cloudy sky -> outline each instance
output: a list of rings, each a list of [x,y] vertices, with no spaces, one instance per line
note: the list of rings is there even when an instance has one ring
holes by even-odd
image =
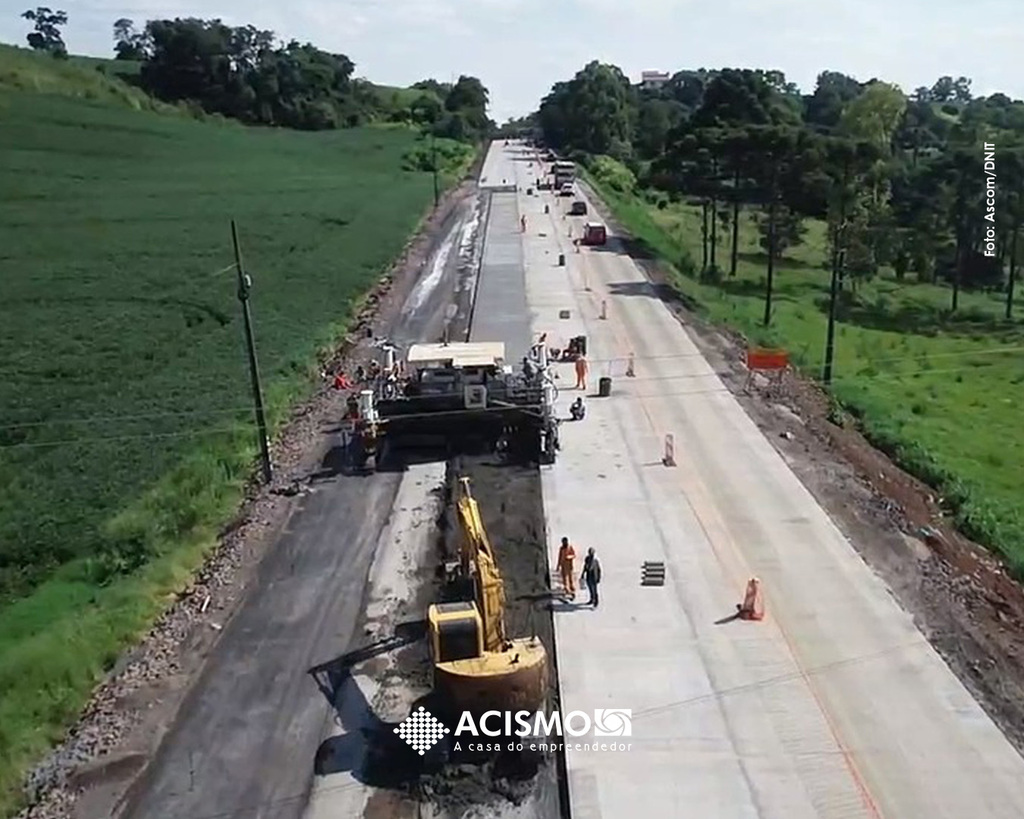
[[[709,0],[288,0],[193,2],[169,0],[49,0],[70,15],[64,36],[71,52],[102,56],[111,54],[111,26],[117,18],[128,17],[139,23],[156,17],[218,17],[233,25],[248,23],[349,56],[357,63],[357,74],[382,84],[406,85],[428,76],[446,80],[464,73],[478,76],[491,91],[491,117],[499,121],[533,110],[554,82],[570,77],[592,58],[618,65],[635,80],[641,71],[730,66],[780,69],[803,89],[811,89],[820,70],[838,70],[864,80],[877,76],[911,90],[945,74],[971,77],[975,94],[1001,91],[1017,98],[1024,97],[1021,45],[1024,41],[1024,2],[1020,0]],[[19,19],[29,0],[0,0],[0,41],[23,44],[28,22]]]

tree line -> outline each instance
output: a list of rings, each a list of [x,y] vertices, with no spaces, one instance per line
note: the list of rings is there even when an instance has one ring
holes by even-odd
[[[778,71],[735,69],[680,71],[658,88],[633,85],[618,67],[594,61],[568,81],[555,84],[530,120],[547,144],[585,162],[601,154],[617,159],[631,170],[639,187],[661,191],[702,208],[703,240],[698,273],[707,280],[736,275],[740,211],[753,213],[766,263],[765,323],[770,322],[773,274],[785,250],[801,242],[806,218],[823,218],[827,226],[829,264],[839,292],[890,268],[897,279],[948,283],[954,312],[963,289],[995,289],[1006,292],[1006,317],[1011,317],[1020,257],[1019,237],[1024,216],[1024,103],[1000,94],[973,98],[968,78],[941,77],[931,88],[918,88],[909,96],[894,85],[875,79],[864,82],[831,70],[820,73],[813,93],[804,95]],[[730,234],[728,260],[718,259],[719,230]]]
[[[273,32],[249,25],[230,27],[218,19],[179,18],[151,20],[139,29],[131,19],[123,18],[112,24],[115,60],[139,64],[138,76],[127,76],[155,98],[174,103],[185,103],[250,124],[315,130],[350,127],[381,119],[418,125],[439,136],[473,143],[487,136],[494,125],[487,116],[488,92],[478,78],[462,75],[455,84],[425,80],[413,86],[414,93],[398,95],[354,76],[355,64],[347,55],[324,51],[311,44],[279,40]],[[21,15],[34,23],[35,30],[26,37],[31,48],[66,59],[67,53],[60,29],[68,23],[67,13],[41,7]]]

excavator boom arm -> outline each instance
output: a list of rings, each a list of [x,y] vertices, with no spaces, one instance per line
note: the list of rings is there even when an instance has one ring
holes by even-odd
[[[493,551],[481,518],[478,506],[470,491],[468,478],[460,478],[461,491],[457,504],[457,515],[461,533],[460,542],[462,565],[474,576],[478,606],[484,629],[484,646],[486,651],[499,651],[506,641],[504,623],[505,599],[504,584],[496,563]]]

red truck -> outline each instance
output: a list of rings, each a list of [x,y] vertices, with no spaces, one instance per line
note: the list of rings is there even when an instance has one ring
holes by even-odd
[[[582,244],[587,245],[605,245],[607,238],[606,230],[603,224],[593,222],[587,222],[584,227],[584,231],[582,239]]]

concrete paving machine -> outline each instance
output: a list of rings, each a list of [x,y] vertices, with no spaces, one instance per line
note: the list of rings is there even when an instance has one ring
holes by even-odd
[[[453,713],[468,711],[478,716],[487,710],[538,712],[544,707],[548,683],[548,659],[545,647],[538,637],[510,638],[506,634],[504,584],[467,478],[461,478],[456,508],[460,540],[459,561],[446,569],[449,588],[455,601],[430,605],[427,614],[429,640],[434,666],[434,690],[443,708]]]
[[[367,388],[350,398],[348,419],[351,460],[361,468],[373,457],[378,466],[384,448],[449,447],[474,440],[500,453],[516,453],[542,463],[553,463],[558,447],[558,422],[554,407],[557,391],[548,366],[547,353],[542,344],[535,345],[518,370],[505,363],[505,344],[498,342],[474,343],[415,344],[408,349],[404,364],[396,363],[396,348],[388,344],[383,347],[385,359]]]

